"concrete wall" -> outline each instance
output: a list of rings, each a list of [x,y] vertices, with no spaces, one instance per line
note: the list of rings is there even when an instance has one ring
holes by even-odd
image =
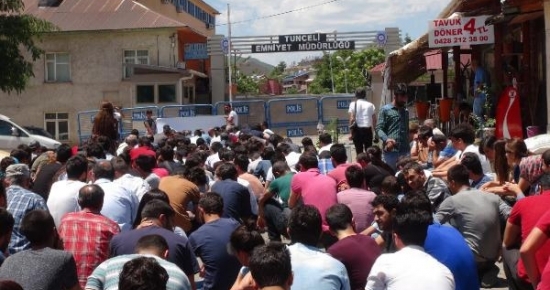
[[[71,81],[66,83],[45,83],[45,61],[44,57],[34,63],[34,68],[35,77],[31,79],[26,90],[19,95],[14,93],[10,95],[0,92],[0,97],[3,101],[0,107],[0,113],[8,116],[21,125],[32,125],[44,128],[44,113],[69,113],[69,138],[71,142],[77,142],[77,112],[96,109],[102,99],[108,99],[115,104],[125,107],[130,107],[134,105],[134,94],[135,82],[173,82],[180,77],[172,75],[151,75],[147,78],[134,76],[133,81],[123,79],[123,51],[130,49],[145,49],[149,50],[150,64],[164,66],[170,66],[170,58],[171,50],[169,36],[176,31],[172,29],[149,30],[120,32],[104,32],[58,33],[44,36],[39,45],[46,52],[68,52],[70,56]]]

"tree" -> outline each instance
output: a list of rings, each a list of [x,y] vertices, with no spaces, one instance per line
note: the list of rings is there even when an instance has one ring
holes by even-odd
[[[287,66],[286,62],[282,61],[273,69],[273,70],[270,74],[270,78],[274,78],[278,79],[282,77],[287,67]]]
[[[25,15],[21,14],[24,8],[24,4],[22,0],[0,0],[0,90],[9,93],[13,91],[19,93],[24,90],[28,82],[29,78],[34,76],[33,69],[33,62],[40,58],[43,52],[35,43],[35,40],[39,38],[43,33],[55,30],[54,26],[46,21],[42,20],[30,15]],[[30,59],[25,58],[25,54],[30,55]]]
[[[408,43],[412,42],[412,39],[408,33],[406,33],[404,39],[404,44],[408,44]]]
[[[238,92],[246,95],[249,94],[257,94],[259,90],[259,85],[258,83],[253,77],[237,72],[236,80],[237,88]]]
[[[346,93],[346,79],[347,77],[348,92],[353,92],[355,88],[365,86],[365,80],[363,76],[363,70],[369,70],[378,64],[382,63],[385,59],[385,55],[383,50],[378,48],[369,48],[359,51],[343,50],[332,53],[326,53],[314,64],[314,68],[317,72],[317,76],[311,85],[309,91],[313,94],[324,94],[332,92],[331,65],[332,67],[332,77],[334,80],[334,93]]]

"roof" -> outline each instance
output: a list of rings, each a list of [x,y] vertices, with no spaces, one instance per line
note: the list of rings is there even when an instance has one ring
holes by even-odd
[[[187,26],[187,25],[158,13],[150,9],[143,5],[131,0],[65,0],[57,7],[38,7],[39,0],[24,0],[25,7],[24,14],[29,14],[50,22],[55,25],[62,31],[85,31],[118,30],[146,29],[157,28],[179,28]]]
[[[383,72],[385,68],[386,63],[384,62],[382,63],[381,63],[373,67],[370,71],[372,73],[374,73]]]
[[[426,62],[424,54],[430,51],[428,40],[428,35],[427,33],[407,44],[396,51],[391,52],[388,58],[390,64],[391,84],[400,83],[410,83],[422,75],[427,72],[426,66]],[[461,14],[469,16],[487,14],[493,14],[495,0],[452,0],[444,10],[438,15],[437,19],[452,18],[460,16],[458,12],[462,12]],[[449,48],[441,48],[444,50]]]
[[[124,66],[126,67],[133,68],[135,74],[144,74],[167,73],[174,73],[189,77],[191,76],[195,76],[203,78],[209,78],[206,74],[190,69],[182,69],[175,67],[168,67],[151,65],[143,64],[139,64],[125,63]]]

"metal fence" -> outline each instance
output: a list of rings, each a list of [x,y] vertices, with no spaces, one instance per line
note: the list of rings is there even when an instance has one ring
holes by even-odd
[[[192,105],[174,105],[164,106],[160,108],[159,113],[160,117],[164,118],[177,117],[192,117],[200,115],[214,115],[215,109],[213,105],[207,104],[196,104]]]
[[[90,110],[92,111],[87,111],[79,112],[77,115],[78,132],[79,138],[79,142],[82,143],[91,137],[92,133],[93,123],[94,118],[100,110]]]
[[[269,100],[267,103],[267,121],[270,128],[275,132],[281,135],[289,137],[298,137],[315,134],[317,133],[317,125],[320,119],[319,110],[319,99],[312,97],[307,97],[305,98],[289,98]]]
[[[154,118],[159,116],[158,107],[154,106],[147,106],[145,107],[125,108],[121,110],[121,123],[119,123],[119,131],[121,138],[123,138],[130,134],[133,129],[137,129],[140,133],[140,135],[145,134],[146,132],[144,121],[146,118],[146,111],[151,110]]]
[[[231,102],[232,108],[239,116],[239,125],[247,124],[252,125],[259,124],[266,121],[266,102],[262,100],[252,100],[248,101],[235,101]],[[224,106],[230,102],[219,102],[214,105],[215,110],[215,114],[220,115],[224,115]]]

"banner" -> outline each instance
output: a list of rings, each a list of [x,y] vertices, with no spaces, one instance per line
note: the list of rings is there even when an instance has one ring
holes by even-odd
[[[466,17],[450,19],[436,19],[429,22],[429,47],[431,48],[470,45],[489,44],[494,43],[494,26],[485,26],[485,20],[490,16],[479,16],[475,17]]]

